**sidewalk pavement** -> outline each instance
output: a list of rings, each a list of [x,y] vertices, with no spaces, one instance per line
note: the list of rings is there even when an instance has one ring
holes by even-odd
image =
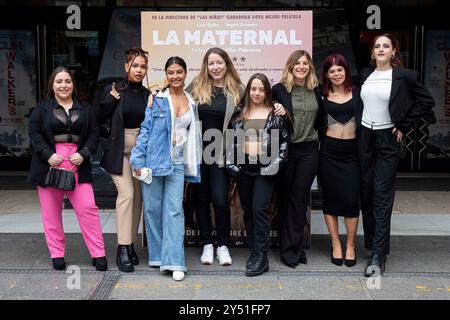
[[[230,248],[234,264],[228,267],[219,266],[217,262],[210,266],[200,265],[201,248],[186,247],[186,263],[188,270],[186,278],[183,282],[174,282],[170,274],[160,274],[158,269],[148,267],[146,263],[147,250],[137,245],[137,251],[141,261],[134,273],[121,273],[115,264],[116,239],[115,232],[115,216],[111,210],[100,210],[109,267],[105,273],[95,271],[82,238],[72,210],[64,210],[64,224],[67,236],[66,260],[69,266],[68,272],[53,270],[42,230],[39,205],[35,191],[0,191],[0,299],[74,299],[108,300],[127,299],[162,300],[286,300],[316,299],[349,300],[438,299],[450,300],[450,198],[448,192],[397,192],[392,225],[391,253],[388,257],[386,272],[382,278],[365,278],[363,274],[368,252],[364,249],[361,222],[357,242],[357,265],[352,268],[330,264],[330,244],[322,214],[316,211],[312,212],[312,249],[307,250],[308,264],[291,269],[283,265],[278,258],[278,249],[274,248],[269,251],[270,271],[259,277],[251,278],[244,276],[245,263],[248,256],[248,250],[243,248]]]

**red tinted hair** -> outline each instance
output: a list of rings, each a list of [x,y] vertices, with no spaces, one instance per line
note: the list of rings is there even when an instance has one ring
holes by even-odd
[[[323,95],[327,97],[329,96],[329,92],[332,91],[332,86],[331,82],[326,75],[331,67],[334,65],[343,67],[346,75],[344,83],[343,83],[345,91],[352,91],[353,87],[351,80],[351,74],[349,66],[346,60],[343,55],[339,54],[333,54],[328,56],[325,60],[323,64],[322,77]]]

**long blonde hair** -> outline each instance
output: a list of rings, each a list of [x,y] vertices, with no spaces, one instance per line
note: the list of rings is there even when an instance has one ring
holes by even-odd
[[[311,91],[316,87],[317,87],[319,83],[314,65],[310,55],[307,51],[303,50],[295,50],[288,58],[285,67],[283,71],[281,82],[286,88],[289,94],[294,86],[294,80],[293,69],[300,58],[304,56],[307,58],[310,68],[310,70],[305,82],[306,88]]]
[[[192,96],[197,103],[204,104],[211,104],[211,101],[213,89],[213,82],[208,71],[208,59],[210,54],[217,54],[225,61],[226,71],[224,82],[224,94],[226,95],[231,94],[234,100],[235,106],[240,102],[241,96],[240,90],[241,82],[238,74],[228,54],[221,48],[214,47],[209,49],[204,56],[200,73],[193,79],[193,85]]]

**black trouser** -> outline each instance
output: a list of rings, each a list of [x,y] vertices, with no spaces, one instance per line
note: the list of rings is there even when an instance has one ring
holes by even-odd
[[[287,263],[297,264],[301,258],[302,250],[302,246],[307,209],[310,204],[310,190],[318,169],[318,145],[316,141],[309,142],[289,144],[289,157],[286,165],[280,174],[279,186],[278,205],[278,214],[280,215],[281,249],[280,254],[283,261]]]
[[[220,168],[215,164],[211,165],[201,164],[201,184],[193,184],[193,197],[197,220],[199,226],[201,238],[204,245],[213,243],[211,214],[210,205],[212,203],[214,209],[215,223],[215,227],[217,234],[218,246],[224,245],[228,246],[230,237],[230,213],[228,197],[230,180],[228,173],[225,168]]]
[[[361,183],[361,206],[366,249],[372,250],[374,254],[384,255],[389,254],[391,218],[394,200],[395,190],[395,179],[399,157],[400,145],[396,140],[396,136],[392,133],[392,129],[372,130],[362,126],[359,142],[362,182]]]
[[[268,176],[260,175],[260,166],[256,165],[243,165],[239,176],[237,180],[237,184],[241,206],[244,213],[243,217],[248,241],[248,245],[250,249],[255,249],[259,251],[267,251],[270,246],[270,220],[268,212],[274,189],[276,180],[273,176]]]

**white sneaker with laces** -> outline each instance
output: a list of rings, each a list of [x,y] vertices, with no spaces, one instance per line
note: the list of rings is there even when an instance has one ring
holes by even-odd
[[[174,280],[177,281],[182,281],[185,277],[185,273],[182,271],[173,271],[173,274],[172,275]]]
[[[202,255],[200,259],[202,264],[209,265],[210,265],[213,263],[214,257],[214,248],[212,244],[208,244],[203,247],[203,251]]]
[[[221,246],[217,248],[217,258],[221,266],[228,266],[232,264],[232,259],[229,253],[227,246]]]

